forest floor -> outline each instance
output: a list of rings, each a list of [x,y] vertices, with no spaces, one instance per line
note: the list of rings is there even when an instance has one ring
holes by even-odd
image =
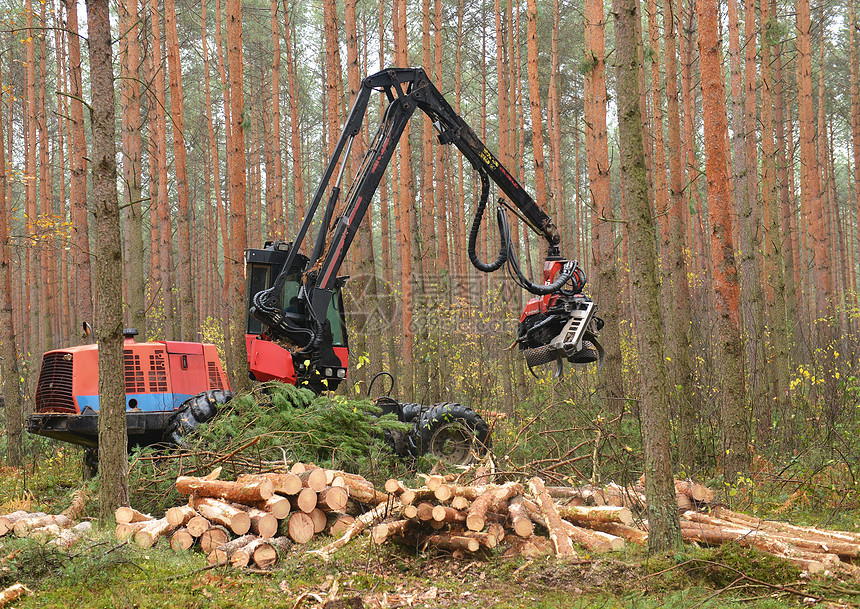
[[[689,544],[677,553],[655,557],[636,547],[608,554],[590,555],[581,549],[578,557],[564,562],[554,557],[504,558],[495,550],[475,559],[456,560],[444,553],[390,545],[375,546],[366,535],[344,547],[327,562],[308,552],[331,540],[318,535],[308,545],[295,548],[274,570],[253,572],[210,566],[201,552],[175,553],[164,543],[148,550],[116,541],[111,530],[98,530],[66,554],[30,539],[0,538],[0,590],[20,581],[34,593],[13,604],[20,609],[59,607],[144,609],[158,607],[321,608],[327,600],[339,599],[343,603],[329,607],[389,607],[543,609],[591,607],[677,608],[750,606],[757,608],[803,606],[860,607],[860,578],[853,581],[842,574],[808,577],[780,559],[729,544],[716,548],[699,548]],[[54,513],[66,507],[70,493],[82,483],[73,458],[42,459],[22,483],[20,470],[0,469],[0,511],[6,512],[19,501]],[[858,521],[843,508],[841,522]]]
[[[734,548],[704,549],[687,548],[684,553],[654,558],[637,551],[579,558],[562,562],[551,556],[530,561],[489,556],[480,560],[455,560],[441,554],[424,554],[389,546],[373,546],[367,538],[349,545],[327,562],[302,550],[294,551],[290,559],[269,572],[251,572],[222,567],[209,567],[200,553],[174,553],[165,543],[147,551],[126,543],[119,544],[106,533],[73,550],[69,555],[53,552],[29,539],[1,542],[0,579],[7,584],[15,580],[25,583],[34,593],[13,605],[21,609],[48,607],[143,608],[167,607],[220,608],[322,607],[327,600],[341,599],[341,607],[525,608],[550,609],[566,607],[711,607],[750,606],[759,608],[818,605],[830,607],[847,607],[860,605],[860,585],[829,578],[798,579],[795,572],[762,564],[763,555]],[[308,550],[324,543],[325,539],[309,544]]]

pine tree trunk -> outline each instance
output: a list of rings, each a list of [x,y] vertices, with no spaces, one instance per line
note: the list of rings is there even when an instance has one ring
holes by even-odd
[[[546,182],[544,166],[543,133],[543,125],[538,77],[537,20],[537,7],[536,0],[528,0],[527,7],[527,34],[529,90],[529,96],[531,112],[532,144],[534,158],[535,188],[535,201],[543,210],[547,209],[547,203]]]
[[[605,39],[604,4],[601,0],[588,0],[585,5],[585,37],[586,51],[585,62],[590,68],[585,75],[585,140],[592,209],[592,248],[597,279],[596,284],[596,301],[602,304],[602,316],[606,323],[602,331],[604,341],[608,344],[618,345],[620,340],[618,306],[618,284],[616,268],[614,215],[610,193],[610,165],[606,121]],[[607,412],[614,412],[622,409],[623,383],[621,372],[621,350],[609,349],[602,369],[599,374],[598,396],[604,400],[604,407]]]
[[[683,161],[684,153],[681,138],[681,126],[678,83],[677,79],[676,30],[677,17],[675,0],[663,0],[664,24],[667,109],[667,128],[669,159],[669,218],[665,237],[663,281],[671,286],[672,299],[668,302],[666,323],[669,342],[670,371],[674,398],[678,405],[678,464],[689,472],[693,471],[695,459],[695,432],[697,405],[691,358],[692,329],[690,289],[687,276],[688,270],[685,254],[686,242],[686,226]]]
[[[9,243],[10,210],[7,198],[7,180],[5,171],[0,171],[0,359],[0,368],[2,372],[5,407],[6,463],[14,468],[24,466],[22,437],[24,418],[19,366],[19,356],[15,333],[16,324],[14,319],[12,301],[12,249]],[[5,119],[2,115],[4,87],[2,81],[3,64],[0,58],[0,167],[6,168],[5,144],[3,134]]]
[[[25,5],[25,15],[27,34],[24,40],[26,63],[26,89],[24,97],[26,101],[24,161],[25,173],[28,178],[24,183],[25,232],[26,244],[24,264],[24,287],[25,327],[29,329],[24,334],[24,348],[26,352],[42,353],[42,346],[39,341],[41,334],[41,316],[37,315],[33,307],[33,300],[39,300],[39,289],[44,283],[37,279],[39,271],[37,256],[38,241],[35,234],[38,211],[36,181],[37,166],[36,162],[37,146],[35,51],[36,32],[33,28],[34,21],[33,0],[26,0]]]
[[[270,4],[273,57],[271,73],[272,113],[271,143],[272,169],[272,176],[267,169],[266,179],[267,195],[271,194],[266,226],[269,239],[283,239],[288,233],[289,227],[284,214],[283,187],[283,174],[281,136],[280,83],[280,72],[281,56],[279,23],[277,18],[278,8],[278,0],[271,0]]]
[[[92,168],[99,271],[97,278],[99,345],[99,503],[101,520],[105,521],[112,517],[117,507],[128,503],[128,474],[122,324],[122,254],[116,174],[115,98],[108,0],[87,0],[87,9],[92,101],[91,106],[93,141]]]
[[[121,69],[122,123],[123,137],[122,162],[125,202],[125,218],[127,242],[126,253],[128,267],[128,315],[130,326],[145,334],[147,330],[146,323],[146,276],[144,260],[143,225],[141,202],[142,195],[141,122],[139,22],[138,0],[132,0],[119,5],[121,29],[125,34],[120,40]]]
[[[285,24],[285,58],[287,63],[288,87],[290,92],[289,103],[293,189],[293,206],[296,211],[296,220],[298,225],[304,215],[306,202],[302,169],[302,149],[301,144],[298,89],[296,66],[293,56],[292,35],[292,30],[288,0],[284,0]]]
[[[613,6],[616,28],[616,94],[618,109],[621,174],[621,186],[628,210],[630,281],[634,306],[637,312],[637,339],[642,381],[642,403],[640,407],[645,456],[645,470],[649,528],[649,551],[660,552],[681,546],[681,539],[673,479],[669,435],[668,398],[664,382],[665,374],[662,346],[662,324],[659,293],[655,225],[649,202],[640,111],[639,72],[639,49],[641,45],[636,23],[640,19],[637,0],[615,0]]]
[[[195,321],[195,291],[192,285],[189,193],[185,142],[184,137],[184,102],[182,76],[176,20],[175,0],[164,0],[165,30],[170,93],[171,129],[173,144],[177,207],[177,256],[178,260],[177,283],[177,303],[180,322],[179,329],[182,340],[191,341],[197,337],[197,325]]]
[[[47,3],[41,3],[40,20],[42,26],[35,37],[39,42],[38,73],[38,94],[36,116],[36,126],[38,131],[39,207],[39,216],[45,218],[55,217],[51,197],[49,148],[52,134],[48,134],[47,123],[46,92],[47,80],[46,15]],[[39,282],[39,295],[41,314],[41,332],[39,340],[44,350],[52,349],[54,345],[55,308],[57,301],[55,257],[46,246],[46,240],[40,239],[36,253],[36,262],[41,278]]]
[[[780,210],[777,177],[777,155],[775,142],[774,105],[771,48],[773,44],[773,26],[771,22],[771,1],[767,0],[761,4],[761,22],[763,26],[761,53],[761,91],[762,157],[761,176],[763,207],[768,215],[765,219],[765,241],[766,271],[769,277],[770,297],[767,301],[771,351],[773,366],[775,407],[780,416],[785,417],[789,407],[790,358],[786,314],[785,255],[780,224]]]
[[[725,89],[722,76],[722,59],[718,34],[718,3],[714,0],[699,0],[696,6],[699,26],[698,41],[702,79],[703,117],[704,126],[709,212],[711,227],[711,250],[716,301],[716,356],[716,360],[722,364],[719,387],[721,402],[720,410],[723,445],[721,452],[724,479],[730,482],[748,469],[749,457],[747,423],[744,413],[743,376],[741,372],[742,352],[738,318],[739,289],[731,222],[731,193],[728,172],[728,134]]]
[[[769,436],[770,420],[768,393],[768,369],[765,363],[764,313],[760,271],[757,257],[761,239],[757,197],[756,124],[755,20],[754,7],[747,6],[744,17],[745,31],[746,64],[742,75],[739,23],[736,0],[729,0],[729,22],[734,133],[733,144],[734,151],[733,166],[740,252],[741,290],[744,314],[742,320],[749,369],[750,397],[754,406],[759,440],[765,442]],[[752,116],[750,116],[750,102],[752,106]]]
[[[246,195],[245,146],[244,121],[245,120],[241,4],[240,0],[227,0],[227,59],[230,77],[231,136],[228,155],[231,159],[229,172],[230,206],[231,259],[225,273],[230,275],[231,297],[231,340],[234,359],[232,366],[233,377],[231,384],[235,390],[242,391],[248,388],[247,351],[245,341],[245,320],[246,314],[244,272],[244,252],[247,242],[245,201]]]
[[[853,166],[853,189],[856,221],[854,228],[850,229],[853,236],[856,230],[860,242],[860,80],[856,40],[856,29],[857,25],[854,0],[847,0],[848,6],[849,57],[850,77],[851,139]],[[849,262],[852,270],[851,276],[856,279],[856,268],[854,260],[854,254],[857,250],[852,246]],[[853,305],[858,306],[857,296],[856,292]]]
[[[399,189],[398,212],[395,218],[397,225],[397,239],[401,260],[401,273],[400,277],[402,301],[401,330],[404,393],[408,396],[413,395],[413,385],[415,373],[413,351],[414,334],[413,327],[413,283],[412,270],[417,258],[417,248],[413,238],[416,223],[414,207],[412,203],[415,199],[413,173],[411,163],[412,152],[409,137],[410,130],[407,125],[400,140],[399,169]],[[405,0],[394,0],[394,55],[396,65],[408,65],[406,5]]]

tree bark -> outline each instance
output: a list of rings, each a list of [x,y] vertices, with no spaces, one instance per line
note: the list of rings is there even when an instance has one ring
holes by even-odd
[[[649,202],[642,131],[638,70],[640,41],[636,25],[639,18],[639,8],[637,0],[615,0],[613,6],[616,25],[616,69],[622,192],[628,211],[630,282],[634,307],[637,312],[637,340],[642,382],[642,401],[640,413],[645,455],[645,477],[650,532],[649,549],[652,553],[680,546],[680,531],[674,494],[669,436],[668,398],[664,381],[665,371],[662,347],[662,322],[658,278],[655,226]]]
[[[2,375],[5,406],[6,461],[8,466],[19,467],[24,465],[23,443],[22,438],[24,415],[19,366],[19,353],[15,331],[16,323],[14,318],[12,302],[13,289],[12,276],[12,250],[9,240],[9,230],[11,215],[8,205],[6,171],[0,171],[0,363]],[[6,168],[5,141],[3,133],[5,121],[2,114],[4,88],[2,81],[3,64],[0,59],[0,168]]]
[[[231,296],[231,334],[232,350],[234,355],[232,385],[238,391],[246,390],[249,386],[245,337],[245,320],[246,312],[244,274],[244,250],[247,244],[245,200],[246,191],[244,123],[245,119],[242,34],[241,0],[227,0],[227,57],[230,79],[231,135],[228,153],[231,158],[229,177],[230,197],[230,222],[232,257],[225,272],[230,274]]]
[[[128,300],[127,307],[129,324],[145,336],[147,331],[146,322],[146,276],[144,260],[143,223],[141,202],[142,194],[141,117],[139,15],[138,0],[119,4],[121,28],[124,34],[120,39],[121,68],[122,126],[123,135],[122,162],[125,201],[126,247],[126,258],[128,266]]]
[[[190,219],[189,192],[187,172],[186,147],[184,136],[184,100],[178,36],[177,32],[175,0],[165,0],[164,6],[166,43],[170,90],[171,126],[173,145],[177,201],[177,245],[178,273],[177,277],[180,324],[180,335],[184,341],[192,341],[197,335],[197,325],[195,321],[195,291],[192,287]]]
[[[537,7],[536,0],[528,0],[527,7],[527,33],[529,89],[529,96],[531,112],[532,144],[534,159],[535,189],[535,200],[541,209],[547,210],[547,203],[546,182],[544,164],[543,135],[543,125],[538,77],[539,72],[537,61]]]
[[[118,197],[116,183],[115,99],[108,0],[87,0],[92,100],[92,130],[93,134],[92,175],[95,202],[99,271],[97,279],[99,346],[99,406],[98,429],[99,457],[99,495],[100,517],[104,522],[113,515],[117,507],[128,503],[128,477],[126,413],[124,378],[122,291],[123,272]]]
[[[722,76],[722,62],[718,30],[718,3],[713,0],[699,0],[697,4],[699,27],[698,41],[703,87],[703,112],[708,190],[709,213],[711,224],[711,241],[716,311],[716,360],[722,363],[720,382],[721,396],[722,467],[726,481],[733,481],[749,467],[749,456],[747,424],[744,414],[743,376],[741,372],[742,354],[738,316],[739,284],[734,252],[731,217],[731,196],[729,176],[727,172],[728,162],[727,140],[728,136],[725,89]]]
[[[610,194],[610,166],[606,120],[605,37],[604,3],[600,0],[587,0],[585,7],[585,65],[589,66],[584,81],[585,140],[592,209],[592,254],[597,276],[596,289],[596,301],[603,304],[601,314],[606,322],[602,331],[605,344],[620,344],[618,296],[619,290],[616,266],[615,237],[615,217]],[[621,350],[609,348],[604,365],[598,376],[598,394],[604,401],[606,412],[614,412],[624,407],[619,400],[623,395]]]
[[[678,404],[678,463],[688,471],[692,471],[695,459],[695,430],[697,407],[691,359],[692,329],[691,301],[685,252],[686,244],[685,190],[683,165],[684,159],[684,149],[682,145],[678,82],[677,78],[676,11],[675,0],[663,0],[666,76],[667,116],[667,132],[669,159],[669,219],[664,240],[663,281],[669,284],[672,297],[667,303],[666,323],[669,341],[670,372],[672,383],[672,393]]]

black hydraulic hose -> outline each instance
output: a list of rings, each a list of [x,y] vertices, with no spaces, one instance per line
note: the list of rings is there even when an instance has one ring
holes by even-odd
[[[555,281],[547,285],[532,283],[525,275],[520,268],[517,257],[514,251],[509,226],[504,209],[500,207],[497,215],[503,239],[507,244],[507,249],[513,254],[507,257],[507,261],[516,281],[522,288],[535,295],[542,295],[558,293],[562,288],[576,273],[577,263],[572,261],[566,262]]]
[[[501,216],[496,217],[499,223],[500,237],[500,250],[497,259],[491,263],[485,263],[480,260],[476,251],[476,244],[484,211],[487,204],[489,193],[489,179],[485,171],[479,171],[481,182],[481,193],[469,235],[468,246],[468,256],[473,265],[480,271],[487,273],[493,272],[502,267],[509,257],[510,239],[505,237],[502,224],[503,220]]]

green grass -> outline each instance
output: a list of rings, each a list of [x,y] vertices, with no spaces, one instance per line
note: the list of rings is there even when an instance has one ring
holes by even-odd
[[[315,607],[336,585],[339,598],[360,596],[367,607],[398,606],[519,609],[604,608],[636,608],[751,607],[759,609],[800,605],[800,598],[771,589],[729,581],[731,571],[717,565],[725,564],[766,578],[775,565],[783,569],[767,580],[779,586],[792,572],[747,551],[699,551],[656,559],[634,552],[565,563],[549,557],[530,561],[501,558],[458,560],[439,554],[418,554],[397,546],[372,546],[366,536],[343,548],[327,562],[302,550],[312,549],[330,541],[325,537],[315,538],[308,547],[293,551],[287,560],[272,571],[262,575],[223,567],[209,568],[202,553],[174,553],[165,542],[145,550],[129,544],[118,544],[107,531],[97,531],[95,536],[67,554],[45,548],[34,541],[3,538],[0,542],[0,584],[6,586],[20,580],[35,593],[15,604],[20,609],[73,607],[150,609],[168,607],[257,609],[294,606],[304,593],[306,599],[298,606]],[[814,582],[818,593],[833,599],[858,601],[826,580]]]

